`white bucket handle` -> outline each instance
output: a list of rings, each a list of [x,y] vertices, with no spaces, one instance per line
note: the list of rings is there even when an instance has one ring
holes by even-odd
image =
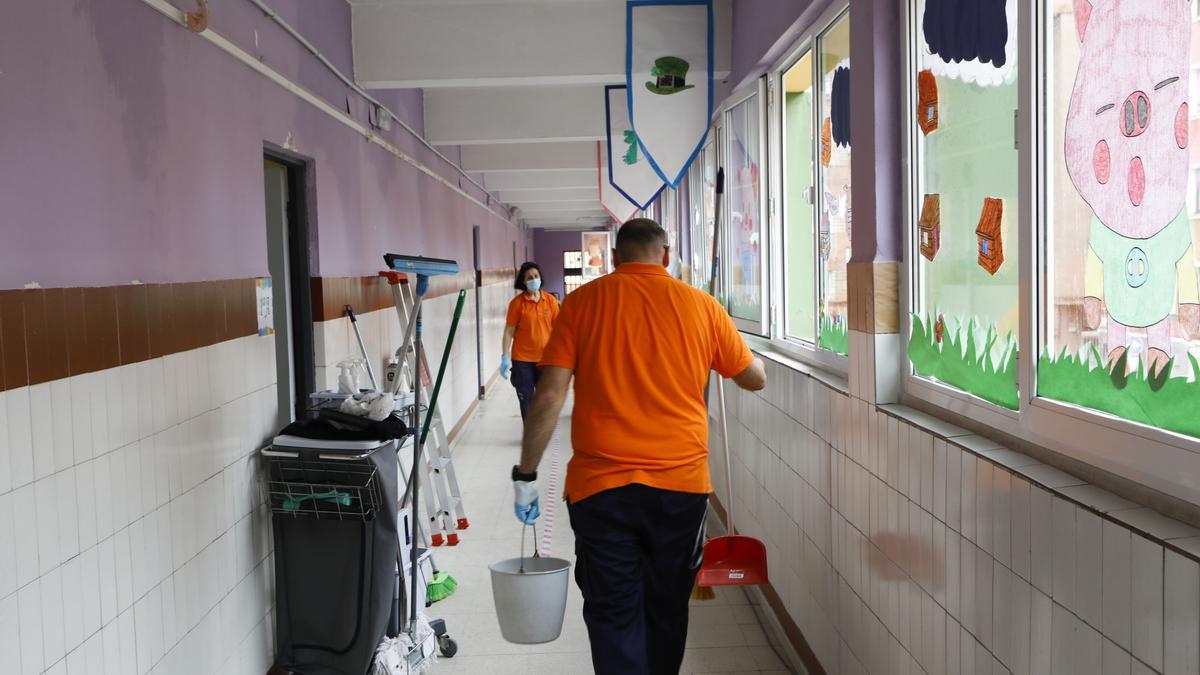
[[[527,530],[532,526],[534,530],[534,553],[533,558],[540,558],[540,553],[537,547],[536,525],[531,525],[527,523],[524,523],[522,529],[520,553],[521,564],[517,574],[525,574],[524,565],[524,561],[525,535]]]

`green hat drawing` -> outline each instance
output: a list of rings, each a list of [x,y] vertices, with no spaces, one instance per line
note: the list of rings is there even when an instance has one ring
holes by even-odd
[[[681,58],[669,56],[655,59],[655,65],[651,70],[651,74],[656,78],[656,82],[645,82],[646,88],[653,93],[661,95],[668,95],[680,92],[695,87],[685,83],[687,73],[690,67],[688,62]]]

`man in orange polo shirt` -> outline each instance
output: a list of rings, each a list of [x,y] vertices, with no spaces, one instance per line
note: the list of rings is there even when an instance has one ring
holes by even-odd
[[[683,657],[687,631],[689,597],[702,554],[704,516],[711,485],[708,467],[708,427],[704,392],[711,369],[751,391],[766,385],[763,363],[752,355],[726,312],[713,298],[669,276],[665,268],[669,260],[666,232],[651,219],[631,219],[617,234],[615,273],[586,284],[568,296],[540,363],[544,370],[526,424],[520,465],[513,467],[516,514],[528,524],[538,517],[536,470],[575,377],[572,441],[574,453],[567,470],[565,495],[576,540],[576,580],[582,592],[595,670],[601,674],[677,674]]]

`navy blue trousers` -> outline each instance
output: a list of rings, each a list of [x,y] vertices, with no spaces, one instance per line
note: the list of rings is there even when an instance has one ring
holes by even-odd
[[[703,551],[707,495],[675,492],[634,484],[597,493],[569,506],[570,521],[575,534],[576,563],[575,577],[584,599],[583,614],[588,630],[594,669],[598,675],[677,675],[682,662],[687,637],[689,600]]]
[[[540,378],[540,372],[535,362],[519,361],[513,360],[510,378],[518,397],[522,420],[525,419],[529,408],[533,402],[536,385]]]

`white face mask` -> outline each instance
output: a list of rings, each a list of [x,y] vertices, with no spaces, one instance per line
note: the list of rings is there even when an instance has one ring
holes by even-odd
[[[542,282],[540,278],[537,278],[526,281],[526,286],[527,290],[531,292],[537,292],[540,290]]]

